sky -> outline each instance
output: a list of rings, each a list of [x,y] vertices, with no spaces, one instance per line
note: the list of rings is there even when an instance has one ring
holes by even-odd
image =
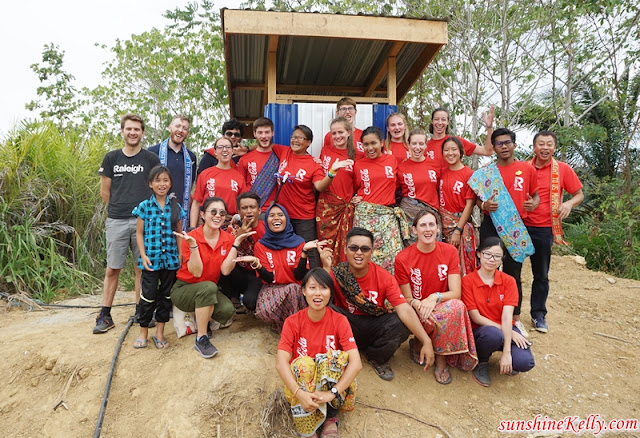
[[[5,135],[22,119],[37,115],[25,109],[25,104],[37,97],[36,90],[39,85],[37,77],[29,65],[40,62],[44,45],[53,42],[65,51],[64,70],[76,77],[74,84],[78,90],[83,87],[93,88],[100,83],[103,63],[110,59],[108,50],[96,47],[95,43],[112,47],[116,39],[128,39],[134,34],[140,34],[155,27],[163,28],[168,22],[162,15],[165,11],[188,5],[189,0],[97,0],[93,1],[65,0],[22,0],[2,3],[3,24],[0,28],[1,54],[4,62],[0,72],[0,137]],[[229,0],[215,0],[216,7],[236,8],[240,2]]]

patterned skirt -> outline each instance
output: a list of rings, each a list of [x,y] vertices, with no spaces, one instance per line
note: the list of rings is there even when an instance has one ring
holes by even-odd
[[[279,333],[281,332],[285,319],[308,306],[301,291],[301,285],[294,283],[289,284],[267,284],[262,287],[257,298],[256,313],[257,318],[270,324]]]
[[[342,351],[329,349],[327,353],[316,355],[315,359],[308,356],[297,357],[291,364],[291,369],[298,384],[305,392],[328,391],[338,382],[348,364],[348,354]],[[291,391],[285,386],[285,397],[290,404],[295,427],[299,434],[305,437],[313,436],[326,419],[327,409],[327,403],[321,403],[319,409],[312,412],[306,412],[302,407],[297,398],[293,397]],[[333,400],[330,404],[333,408],[351,412],[354,408],[356,388],[356,381],[354,380],[347,390]]]
[[[318,199],[316,211],[317,235],[319,241],[326,240],[328,241],[333,250],[333,257],[332,264],[335,265],[340,262],[346,261],[346,255],[345,251],[346,241],[346,235],[352,226],[355,207],[351,202],[344,200],[333,193],[326,191],[321,193]]]
[[[404,242],[410,238],[408,224],[403,210],[397,207],[391,207],[365,202],[361,202],[356,206],[354,217],[353,226],[362,227],[372,232],[374,236],[374,248],[371,260],[394,275],[394,263],[396,255],[405,247]]]
[[[425,321],[420,317],[422,325],[432,341],[435,354],[447,356],[447,365],[466,371],[472,370],[478,364],[478,358],[471,323],[466,307],[460,299],[453,299],[436,304],[432,313],[436,320],[435,324],[431,317]]]
[[[474,271],[476,267],[476,252],[478,241],[476,230],[471,222],[467,222],[463,228],[463,230],[458,248],[460,260],[460,268],[462,277]],[[450,244],[450,237],[454,232],[462,213],[451,213],[441,208],[441,213],[443,229],[443,240]]]
[[[419,200],[407,197],[403,197],[400,203],[400,208],[405,212],[410,229],[414,219],[419,212],[423,210],[427,210],[435,216],[438,221],[438,232],[437,241],[442,241],[442,229],[441,225],[440,214],[438,210],[430,206],[430,205]],[[417,237],[411,230],[410,242],[411,244],[416,243]]]

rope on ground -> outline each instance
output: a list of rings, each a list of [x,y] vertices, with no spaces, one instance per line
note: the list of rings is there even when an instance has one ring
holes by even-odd
[[[439,430],[449,438],[454,438],[443,427],[437,424],[427,422],[409,413],[404,412],[396,410],[390,408],[380,407],[372,405],[356,400],[356,403],[370,408],[396,413],[405,416],[418,422],[437,429]]]
[[[125,338],[134,321],[134,317],[132,315],[129,319],[127,324],[119,338],[114,353],[106,385],[96,426],[93,437],[98,438],[100,437],[103,422],[106,410],[110,389],[114,374],[118,356]]]

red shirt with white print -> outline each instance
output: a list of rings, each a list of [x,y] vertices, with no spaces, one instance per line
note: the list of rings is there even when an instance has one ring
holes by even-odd
[[[235,169],[222,169],[214,166],[206,169],[198,176],[194,193],[193,199],[198,201],[201,205],[206,198],[216,196],[222,198],[227,205],[228,213],[233,214],[237,213],[236,204],[236,199],[237,195],[248,190],[243,176]]]
[[[421,162],[416,162],[408,159],[398,164],[397,177],[398,183],[401,189],[403,197],[407,197],[424,202],[436,209],[438,208],[438,185],[440,174],[440,168],[425,160]]]
[[[456,170],[451,170],[447,167],[442,169],[440,183],[440,207],[449,212],[454,213],[462,213],[466,206],[466,199],[475,199],[476,195],[467,183],[474,171],[465,165],[462,169]]]
[[[272,150],[268,152],[263,152],[256,149],[242,156],[238,163],[238,170],[242,176],[243,176],[248,189],[250,190],[256,178],[269,158],[273,151],[279,158],[285,151],[289,150],[289,146],[274,144]],[[263,205],[261,210],[265,213],[271,203],[275,198],[275,188]]]
[[[285,284],[294,283],[299,284],[302,282],[295,278],[293,271],[298,265],[305,242],[302,242],[297,248],[287,248],[279,250],[273,250],[266,247],[258,241],[254,246],[254,256],[258,258],[263,267],[274,274],[274,284]]]
[[[308,154],[304,155],[296,155],[290,148],[280,156],[280,166],[278,172],[281,176],[289,172],[289,181],[284,184],[279,195],[278,202],[284,206],[292,219],[297,219],[306,220],[315,218],[315,210],[316,200],[314,190],[314,183],[325,178],[325,174],[321,166],[314,161],[314,157]]]
[[[373,160],[367,157],[357,161],[354,166],[354,185],[358,196],[362,197],[363,201],[375,204],[388,206],[395,204],[395,199],[397,164],[396,158],[391,155],[383,154]]]
[[[507,166],[497,166],[502,177],[503,182],[509,193],[515,205],[520,216],[523,220],[528,217],[528,212],[524,208],[524,203],[527,199],[527,194],[532,196],[538,191],[536,171],[528,162],[517,161]]]
[[[364,156],[364,150],[362,144],[362,130],[358,128],[354,128],[353,137],[354,147],[356,151],[356,158],[358,158],[358,155]],[[333,142],[331,132],[329,132],[325,135],[323,143],[323,147],[329,146],[333,146]]]
[[[405,159],[410,159],[410,153],[408,149],[403,142],[398,142],[390,141],[390,154],[394,156],[397,160],[400,165]]]
[[[177,273],[177,278],[188,283],[197,283],[205,281],[210,281],[214,283],[218,283],[221,274],[220,269],[222,263],[226,258],[234,243],[235,237],[225,231],[220,230],[220,234],[217,243],[213,249],[204,238],[203,231],[203,227],[201,226],[187,234],[195,238],[198,249],[203,265],[203,271],[200,277],[195,277],[188,269],[188,262],[193,254],[189,247],[189,243],[183,239],[182,242],[182,250],[183,262]]]
[[[429,139],[427,143],[427,147],[425,151],[425,155],[429,161],[431,161],[435,166],[444,167],[448,167],[448,163],[444,159],[442,153],[442,146],[445,140],[451,136],[447,135],[441,139]],[[477,146],[477,145],[461,137],[456,137],[461,141],[466,156],[471,156],[474,152]]]
[[[335,194],[345,201],[349,201],[352,197],[354,193],[353,176],[353,164],[339,170],[330,185],[327,191]],[[331,145],[324,145],[320,154],[321,165],[326,174],[336,160],[342,161],[348,159],[347,149],[338,149]],[[356,160],[363,158],[364,154],[356,151]]]

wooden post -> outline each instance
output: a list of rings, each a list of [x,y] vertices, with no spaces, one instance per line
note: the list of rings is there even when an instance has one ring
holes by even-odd
[[[387,78],[387,87],[388,105],[396,105],[396,57],[389,57],[387,61],[388,65]]]

